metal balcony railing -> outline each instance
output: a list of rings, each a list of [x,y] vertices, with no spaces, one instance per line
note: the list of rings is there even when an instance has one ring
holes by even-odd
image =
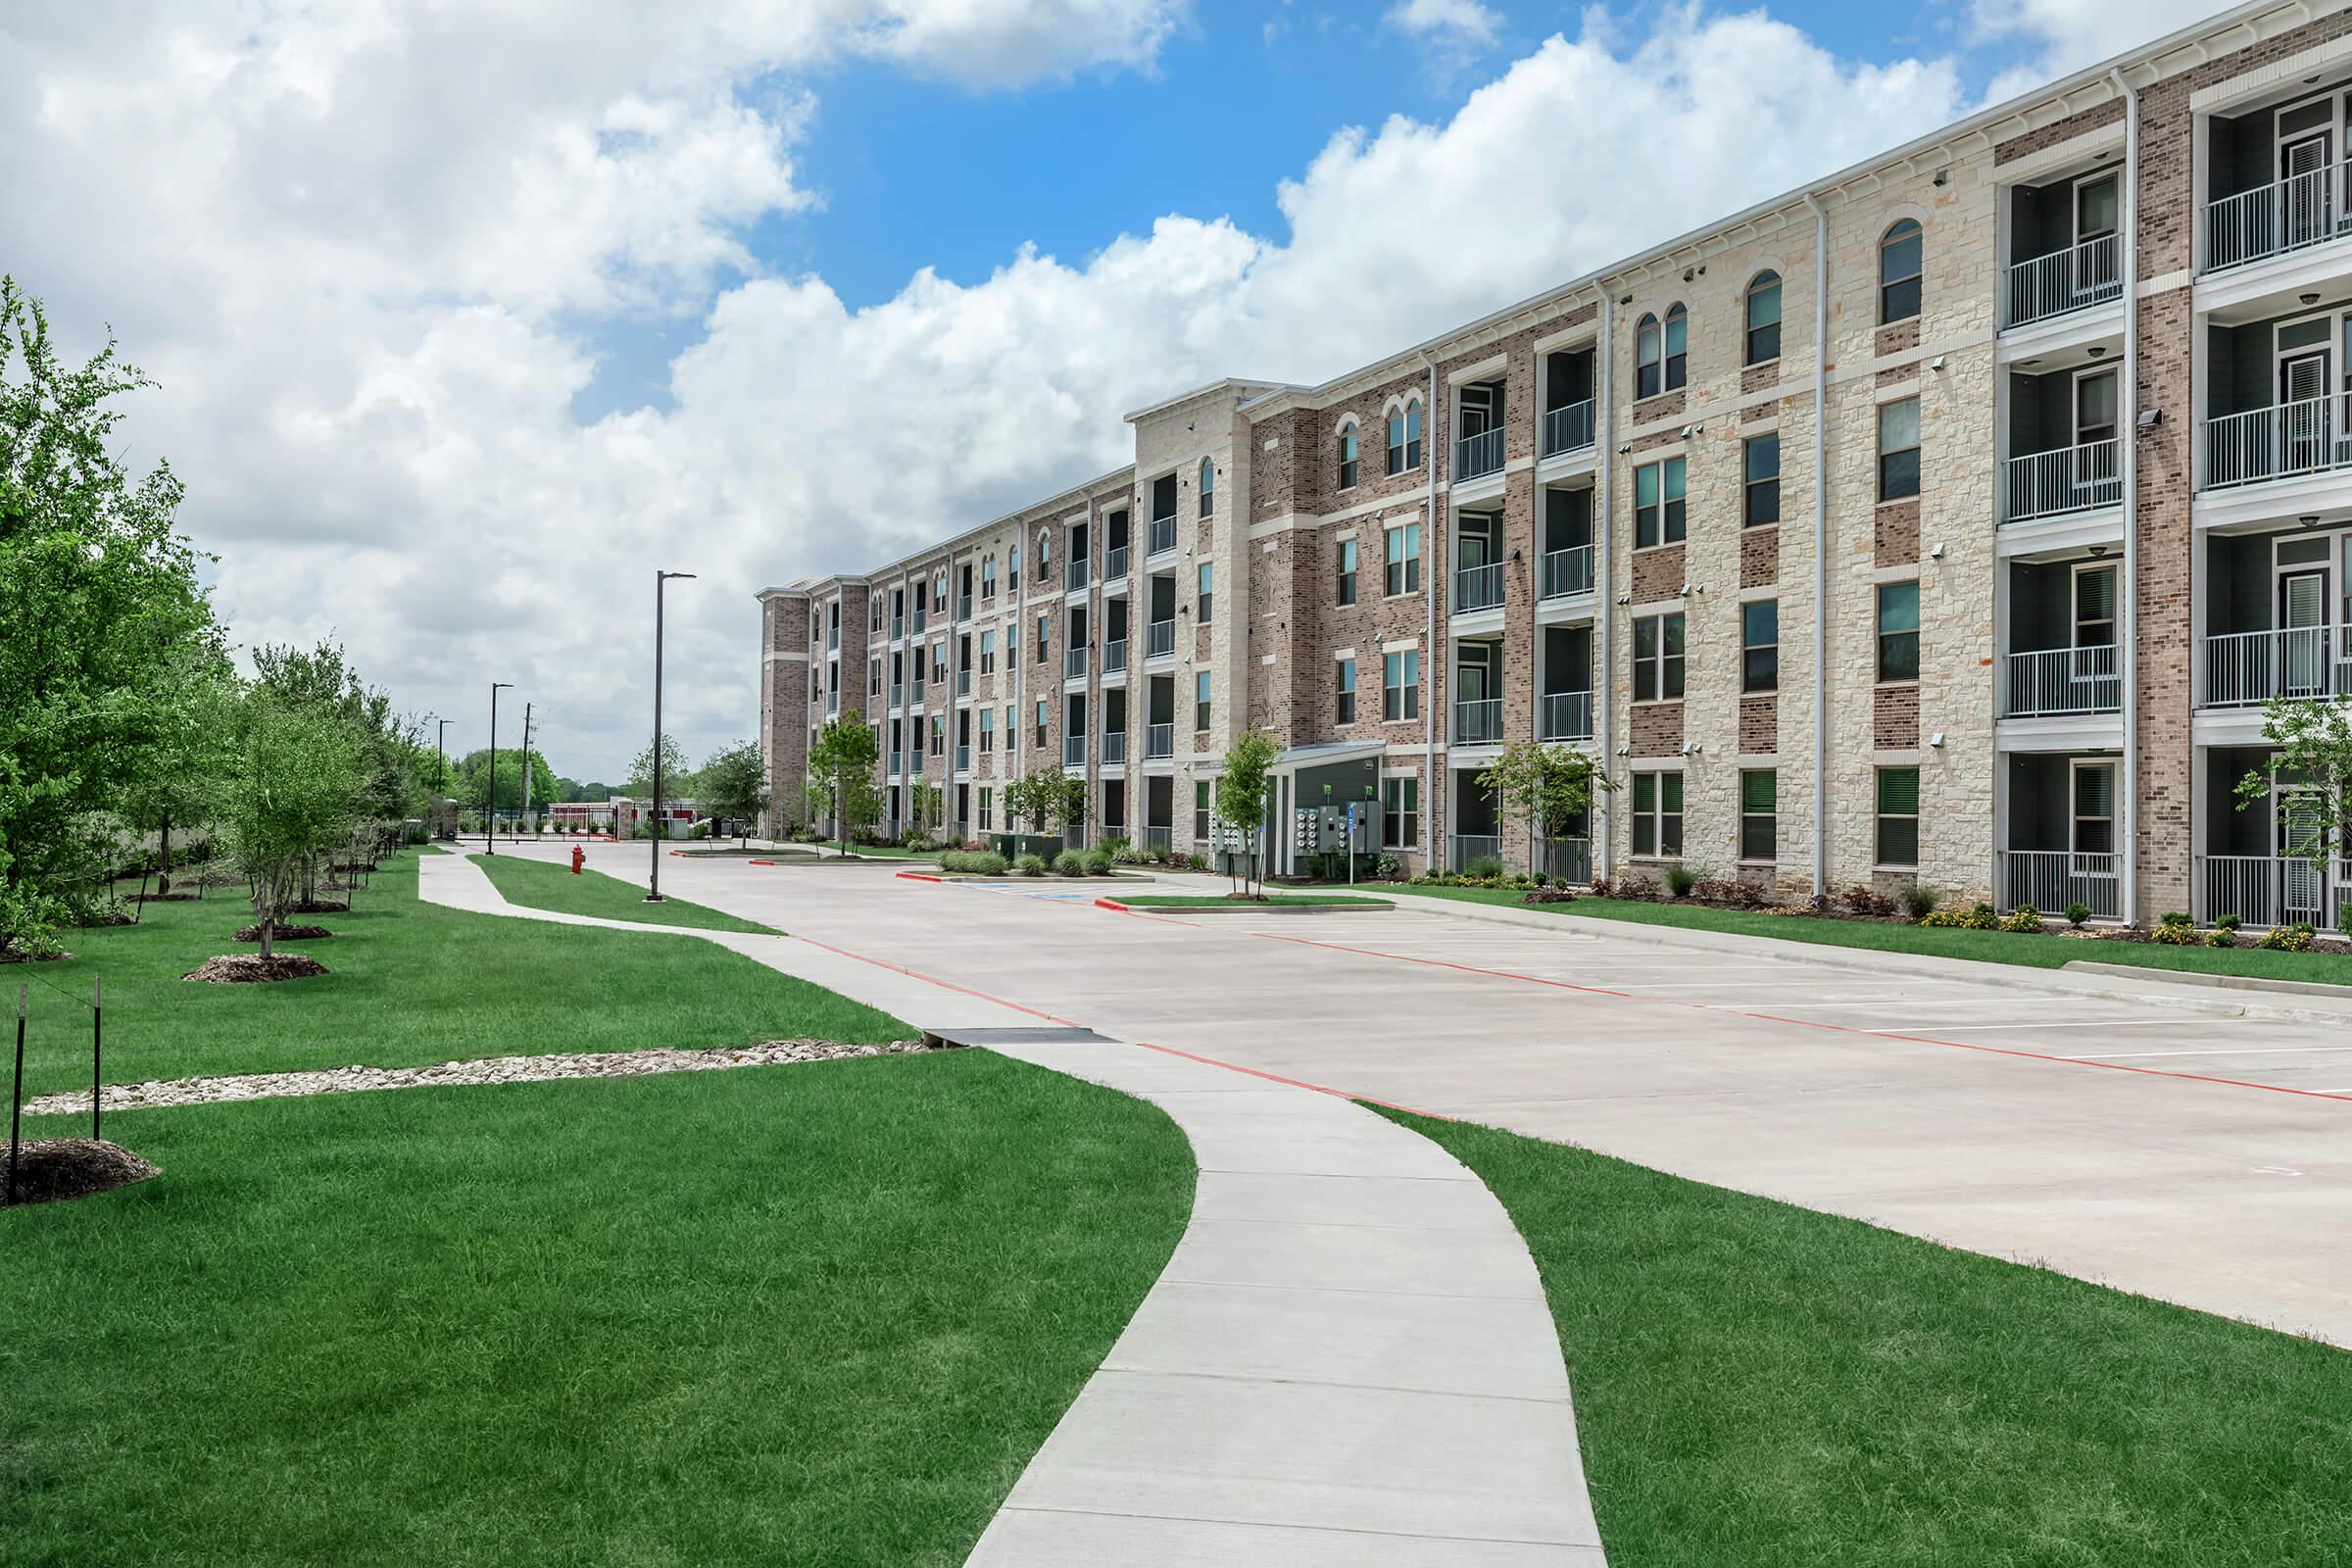
[[[1503,596],[1502,564],[1498,562],[1457,568],[1454,577],[1453,612],[1462,613],[1500,607]]]
[[[1148,526],[1148,556],[1155,557],[1175,550],[1177,542],[1177,517],[1170,515],[1151,519]]]
[[[2206,923],[2224,915],[2235,915],[2247,923],[2268,926],[2307,922],[2323,929],[2335,928],[2344,909],[2352,906],[2352,860],[2276,857],[2197,856],[2193,914]]]
[[[1083,558],[1075,558],[1068,562],[1065,570],[1065,591],[1076,592],[1085,590],[1089,586],[1091,562]]]
[[[1152,723],[1147,726],[1145,756],[1147,760],[1160,760],[1173,758],[1174,724],[1170,723]]]
[[[1065,678],[1082,678],[1087,674],[1089,665],[1088,659],[1089,650],[1083,646],[1066,648],[1064,661],[1065,670]]]
[[[826,700],[826,710],[829,715],[838,713],[840,707],[839,693],[835,691],[829,691]]]
[[[956,620],[959,622],[970,620],[972,612],[972,595],[964,592],[956,599]]]
[[[1540,708],[1540,739],[1548,742],[1574,742],[1591,740],[1593,733],[1593,712],[1592,694],[1590,690],[1543,694]]]
[[[2095,237],[2079,245],[2003,268],[2002,325],[2010,328],[2064,315],[2118,298],[2122,294],[2118,238],[2113,234]]]
[[[1455,834],[1449,838],[1450,869],[1463,870],[1471,860],[1486,858],[1500,858],[1501,839],[1496,835],[1477,835]]]
[[[827,645],[828,651],[837,652],[841,644],[840,630],[838,626],[829,626],[827,633]]]
[[[1124,763],[1127,738],[1125,730],[1106,730],[1102,737],[1102,762],[1106,765]]]
[[[2339,186],[2341,168],[2330,166],[2305,172],[2268,185],[2207,202],[2204,211],[2204,270],[2216,271],[2323,243],[2345,231],[2344,207]]]
[[[2121,687],[2117,647],[2110,645],[2012,653],[2005,657],[2000,712],[2004,718],[2121,712]]]
[[[1144,829],[1143,847],[1163,854],[1171,850],[1173,845],[1172,826],[1159,824],[1148,824]]]
[[[1129,568],[1129,547],[1125,545],[1112,546],[1106,551],[1104,573],[1106,582],[1125,579]]]
[[[2201,638],[2203,682],[2201,704],[2209,708],[2257,706],[2275,697],[2305,698],[2352,696],[2352,626],[2323,626],[2209,635]]]
[[[923,599],[918,597],[913,607],[911,632],[918,636],[926,630],[926,612]]]
[[[1087,738],[1083,735],[1065,735],[1063,747],[1063,762],[1065,766],[1083,766],[1087,759]]]
[[[1543,415],[1541,453],[1544,458],[1588,449],[1594,445],[1594,409],[1591,399],[1547,411]]]
[[[895,708],[903,706],[905,693],[903,683],[893,682],[889,689],[889,706]]]
[[[956,695],[959,698],[967,698],[971,695],[972,685],[972,671],[967,667],[957,671],[956,679]]]
[[[2031,905],[2039,911],[2058,912],[2079,902],[2089,907],[2095,917],[2113,919],[2121,916],[2120,858],[2116,855],[2053,851],[2007,851],[1997,852],[1996,901],[1999,908],[2010,911],[2022,905]]]
[[[904,615],[893,615],[890,621],[890,637],[892,641],[903,640],[906,633],[906,623]]]
[[[1544,552],[1541,560],[1540,598],[1549,600],[1589,593],[1594,589],[1595,547],[1588,545]]]
[[[1571,836],[1552,839],[1544,846],[1543,870],[1556,881],[1588,886],[1592,881],[1592,857],[1591,840],[1586,837]]]
[[[971,760],[971,747],[969,743],[959,743],[956,749],[956,772],[969,772]]]
[[[2118,439],[2112,438],[2009,459],[2002,465],[2003,521],[2019,521],[2120,505],[2122,493]]]
[[[1504,463],[1504,432],[1500,425],[1480,433],[1461,437],[1455,442],[1453,480],[1458,481],[1477,478],[1500,470]]]
[[[1500,744],[1502,728],[1502,700],[1498,698],[1456,700],[1453,706],[1452,744],[1460,746],[1480,746]]]
[[[2203,488],[2212,489],[2352,466],[2352,441],[2346,438],[2352,423],[2346,416],[2352,395],[2338,393],[2209,418],[2203,421]]]
[[[1106,675],[1124,672],[1127,666],[1127,638],[1121,637],[1107,640],[1104,645],[1103,670]]]
[[[1174,650],[1175,624],[1173,618],[1152,621],[1148,627],[1146,658],[1151,659],[1172,657]]]

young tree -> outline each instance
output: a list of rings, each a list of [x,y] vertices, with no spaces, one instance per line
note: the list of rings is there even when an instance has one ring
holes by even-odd
[[[466,810],[481,811],[489,805],[489,753],[485,748],[449,760],[450,795]],[[506,812],[519,811],[523,795],[523,755],[502,747],[497,756],[497,809]],[[531,778],[530,797],[535,806],[564,798],[556,777],[542,755],[534,751],[529,758]]]
[[[835,816],[841,855],[848,856],[850,840],[879,817],[880,796],[874,774],[879,759],[878,738],[859,710],[851,707],[823,726],[810,750],[808,763],[813,809]]]
[[[661,764],[664,797],[670,799],[688,798],[695,794],[696,780],[688,767],[683,750],[673,736],[664,733],[661,738]],[[651,794],[655,761],[653,743],[649,742],[630,763],[629,792],[632,796],[645,797]]]
[[[363,814],[368,774],[362,736],[339,713],[320,706],[295,703],[259,689],[247,693],[236,709],[229,767],[218,790],[211,813],[233,864],[248,878],[264,957],[272,956],[275,929],[304,890],[318,859],[331,852]]]
[[[1595,791],[1614,787],[1589,755],[1569,748],[1530,741],[1511,742],[1478,778],[1481,786],[1493,792],[1505,814],[1527,822],[1531,838],[1531,859],[1541,869],[1542,850],[1546,849],[1575,818],[1592,807]]]
[[[945,822],[945,791],[937,784],[919,778],[908,784],[907,793],[910,819],[917,830],[927,839]]]
[[[744,842],[748,843],[749,825],[760,810],[765,798],[765,764],[757,742],[746,741],[730,745],[710,756],[700,773],[697,799],[714,819],[735,818],[742,825]]]
[[[1073,826],[1083,829],[1088,817],[1088,800],[1083,775],[1066,774],[1060,767],[1044,763],[1005,786],[1004,805],[1008,821],[1028,820],[1036,833],[1043,835],[1050,827],[1066,831]]]
[[[202,824],[211,795],[227,760],[227,743],[237,693],[232,680],[220,663],[208,656],[192,662],[176,681],[157,692],[150,715],[153,764],[125,784],[121,813],[134,829],[158,834],[158,896],[171,893],[173,831],[186,832]]]
[[[2239,810],[2267,806],[2273,796],[2274,779],[2280,786],[2284,854],[2297,859],[2325,860],[2352,829],[2352,700],[2274,697],[2264,707],[2263,736],[2275,749],[2269,767],[2249,769],[2234,789]]]
[[[1229,747],[1215,790],[1215,813],[1219,820],[1247,835],[1247,858],[1243,861],[1244,891],[1249,891],[1250,879],[1257,868],[1257,835],[1263,824],[1272,765],[1280,754],[1280,744],[1270,732],[1254,724],[1235,736]]]

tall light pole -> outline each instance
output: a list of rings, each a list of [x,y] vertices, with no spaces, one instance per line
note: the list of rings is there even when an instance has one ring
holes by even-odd
[[[663,837],[662,799],[662,711],[663,624],[663,592],[666,581],[675,578],[693,578],[695,573],[657,570],[657,601],[652,794],[652,818],[654,835],[650,842],[651,869],[646,903],[663,902],[659,883]]]
[[[436,802],[433,815],[437,826],[439,806],[448,804],[445,779],[445,735],[450,719],[432,715],[437,723],[436,746]],[[455,835],[455,819],[453,815],[453,840]]]
[[[495,805],[496,783],[496,725],[497,692],[502,689],[512,689],[512,683],[494,681],[491,685],[490,735],[488,761],[488,792],[486,798],[485,832],[486,854],[495,855]]]

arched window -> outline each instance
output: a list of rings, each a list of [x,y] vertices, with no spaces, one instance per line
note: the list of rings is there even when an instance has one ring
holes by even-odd
[[[1687,379],[1687,356],[1688,311],[1679,301],[1667,311],[1664,325],[1664,389],[1670,391],[1684,387]]]
[[[1212,460],[1204,458],[1200,466],[1199,490],[1199,516],[1205,517],[1212,516],[1214,510],[1215,476]]]
[[[1050,570],[1051,559],[1050,532],[1042,527],[1038,535],[1037,565],[1041,577]]]
[[[1636,398],[1641,399],[1655,396],[1662,390],[1662,336],[1658,318],[1645,314],[1638,324],[1636,334]]]
[[[1008,546],[1006,580],[1007,591],[1017,594],[1020,584],[1020,556],[1017,541]]]
[[[1419,466],[1421,460],[1421,406],[1417,398],[1409,400],[1398,410],[1391,414],[1388,422],[1387,470],[1392,475]]]
[[[1921,313],[1924,236],[1920,222],[1905,218],[1888,228],[1880,244],[1880,323],[1886,324],[1916,318]]]
[[[1341,489],[1352,488],[1358,481],[1358,436],[1356,424],[1351,419],[1342,425],[1338,438],[1338,466],[1337,487]]]
[[[1767,270],[1757,275],[1748,286],[1745,313],[1744,364],[1753,366],[1779,359],[1781,350],[1782,279],[1776,271]]]

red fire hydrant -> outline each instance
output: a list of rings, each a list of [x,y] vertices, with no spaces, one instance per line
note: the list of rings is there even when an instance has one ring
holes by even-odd
[[[576,844],[571,848],[570,868],[573,875],[581,874],[585,858],[583,847]]]

